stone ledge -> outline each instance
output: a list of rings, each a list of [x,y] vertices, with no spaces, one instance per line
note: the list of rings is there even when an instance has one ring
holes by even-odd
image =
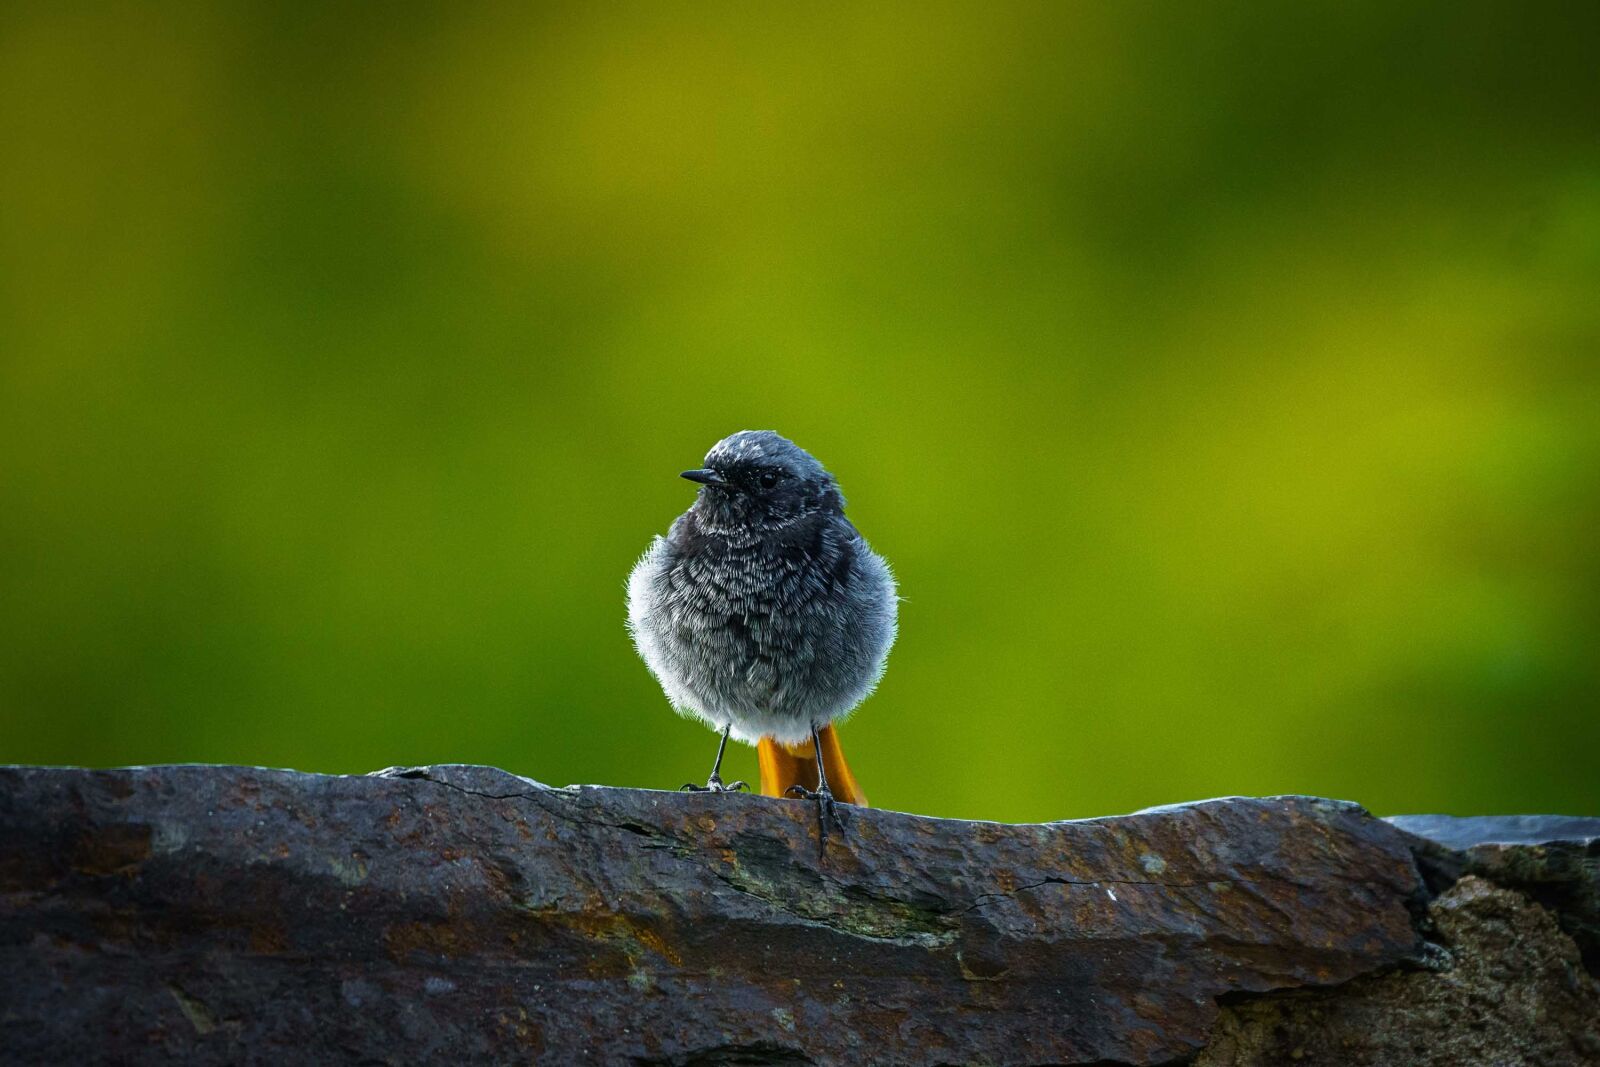
[[[1309,797],[1227,798],[1109,818],[1028,826],[932,819],[879,810],[852,810],[849,832],[819,856],[812,808],[800,802],[591,787],[556,789],[491,768],[443,765],[350,778],[238,767],[176,766],[106,770],[0,768],[0,1045],[23,1062],[714,1063],[1111,1063],[1243,1063],[1265,1044],[1236,1040],[1231,1060],[1212,1039],[1246,1032],[1238,1008],[1275,995],[1338,997],[1355,982],[1396,974],[1441,981],[1454,965],[1429,902],[1474,870],[1471,850],[1428,840],[1428,826],[1376,819],[1354,804]],[[1595,1003],[1592,978],[1577,969],[1577,1015]],[[1566,869],[1593,893],[1593,867]]]

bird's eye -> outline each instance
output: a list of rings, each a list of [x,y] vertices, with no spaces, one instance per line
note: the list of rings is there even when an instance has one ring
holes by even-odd
[[[775,487],[779,480],[779,476],[774,472],[769,471],[761,474],[758,480],[760,486],[764,489],[771,489]]]

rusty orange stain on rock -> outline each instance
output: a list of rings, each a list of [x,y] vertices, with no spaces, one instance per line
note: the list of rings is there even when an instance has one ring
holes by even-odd
[[[413,951],[456,959],[480,951],[484,940],[482,931],[477,924],[454,920],[438,921],[409,921],[390,924],[383,933],[383,944],[392,961],[403,962]]]
[[[152,854],[152,827],[146,823],[110,824],[94,833],[82,835],[75,840],[71,853],[71,866],[77,872],[93,876],[124,875],[131,873]]]
[[[613,911],[586,911],[555,916],[558,922],[590,938],[618,948],[631,959],[637,959],[636,945],[645,948],[676,966],[682,966],[682,956],[654,930],[621,913]]]
[[[250,950],[254,953],[262,955],[277,955],[287,950],[287,937],[282,925],[264,925],[253,928],[250,933]]]

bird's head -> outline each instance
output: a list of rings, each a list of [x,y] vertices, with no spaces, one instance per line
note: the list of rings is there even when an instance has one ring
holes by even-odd
[[[844,501],[831,474],[810,454],[773,431],[743,431],[720,440],[706,455],[703,468],[683,472],[681,476],[702,485],[696,507],[711,526],[728,528],[777,529],[815,512],[842,512]]]

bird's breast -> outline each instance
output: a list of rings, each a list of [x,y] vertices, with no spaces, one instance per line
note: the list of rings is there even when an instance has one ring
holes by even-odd
[[[799,588],[794,579],[799,567],[761,556],[758,552],[730,553],[717,556],[704,554],[687,557],[674,568],[669,579],[670,588],[685,609],[716,614],[770,613],[789,589]]]

